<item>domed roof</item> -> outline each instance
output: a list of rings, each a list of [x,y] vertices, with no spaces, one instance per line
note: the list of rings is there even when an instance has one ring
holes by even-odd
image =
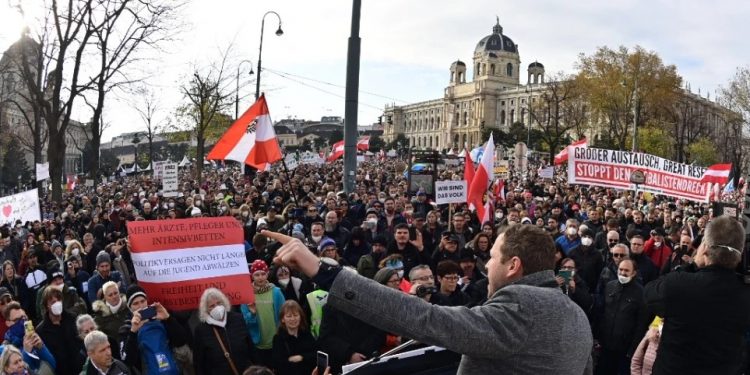
[[[513,53],[517,53],[516,45],[509,37],[502,34],[503,29],[499,22],[499,17],[497,23],[492,29],[493,33],[481,39],[475,48],[475,52],[502,51]]]
[[[456,61],[452,63],[452,66],[466,66],[466,64],[460,60],[456,60]]]
[[[532,63],[527,67],[531,68],[535,68],[536,67],[544,69],[544,65],[536,61]]]

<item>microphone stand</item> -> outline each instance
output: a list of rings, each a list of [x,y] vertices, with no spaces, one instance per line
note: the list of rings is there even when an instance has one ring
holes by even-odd
[[[395,354],[410,346],[418,343],[416,340],[412,339],[382,354],[376,356],[368,360],[363,362],[358,366],[347,373],[350,374],[367,367],[373,364],[378,362],[383,357]]]

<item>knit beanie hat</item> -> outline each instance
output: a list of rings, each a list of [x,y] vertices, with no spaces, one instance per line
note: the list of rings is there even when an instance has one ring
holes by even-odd
[[[111,260],[110,256],[107,252],[102,250],[97,254],[96,259],[96,264],[97,268],[101,263],[109,263],[111,266]]]
[[[386,285],[387,283],[393,275],[397,273],[398,272],[394,269],[385,267],[381,269],[375,274],[373,279],[379,283],[383,285]]]
[[[269,269],[267,264],[262,260],[261,259],[257,259],[251,263],[250,271],[251,275],[258,271],[262,271],[267,273]]]
[[[130,307],[134,299],[140,296],[141,296],[147,299],[147,296],[144,289],[138,285],[134,284],[128,287],[126,292],[127,302],[127,306]]]

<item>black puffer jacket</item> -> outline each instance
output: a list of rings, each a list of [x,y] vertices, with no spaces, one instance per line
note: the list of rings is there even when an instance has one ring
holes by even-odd
[[[611,351],[624,352],[631,356],[648,328],[648,318],[645,304],[643,288],[636,280],[632,280],[628,283],[623,285],[617,279],[606,284],[605,295],[604,317],[600,322],[600,330],[597,336],[604,348]]]

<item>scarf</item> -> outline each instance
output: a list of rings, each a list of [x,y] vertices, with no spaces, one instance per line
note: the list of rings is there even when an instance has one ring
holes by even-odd
[[[273,286],[270,282],[265,285],[266,286],[260,287],[259,287],[253,283],[254,293],[257,294],[262,294],[267,292],[270,291]]]

